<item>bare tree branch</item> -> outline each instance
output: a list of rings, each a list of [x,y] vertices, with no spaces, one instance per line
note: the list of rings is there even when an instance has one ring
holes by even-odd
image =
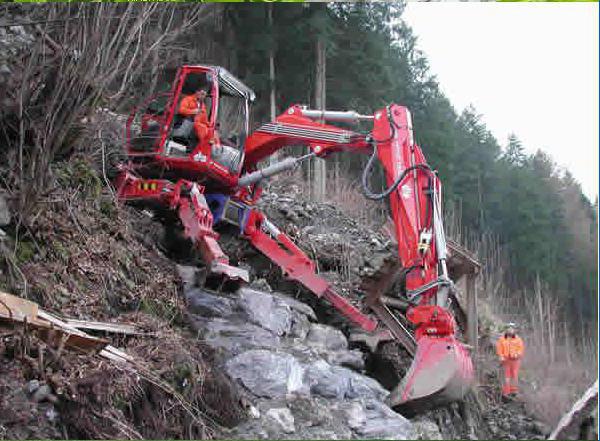
[[[56,156],[64,152],[66,140],[71,139],[82,118],[102,98],[113,105],[118,105],[135,83],[156,70],[147,67],[148,60],[160,60],[170,45],[209,17],[215,8],[204,4],[125,4],[87,3],[63,4],[46,4],[33,9],[23,9],[31,12],[28,19],[19,24],[30,26],[37,37],[11,66],[13,76],[19,80],[16,88],[7,92],[14,105],[11,112],[6,105],[0,114],[0,131],[8,148],[16,151],[16,177],[10,185],[19,192],[19,212],[25,223],[33,211],[37,200],[46,188],[50,165]],[[139,93],[143,95],[148,92],[144,90]]]

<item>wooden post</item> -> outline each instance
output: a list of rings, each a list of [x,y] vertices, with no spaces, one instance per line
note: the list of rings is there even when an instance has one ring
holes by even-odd
[[[467,274],[466,287],[467,313],[467,341],[469,345],[473,347],[473,359],[477,360],[478,350],[478,320],[477,301],[476,278],[476,274],[472,272]]]

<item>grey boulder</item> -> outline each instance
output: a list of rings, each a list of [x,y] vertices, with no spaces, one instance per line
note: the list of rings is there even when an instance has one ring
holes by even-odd
[[[376,400],[369,400],[366,405],[366,421],[364,425],[356,430],[361,439],[389,439],[394,440],[415,439],[416,435],[415,431],[410,421],[395,412],[387,406]]]
[[[208,320],[202,317],[191,315],[190,319],[192,327],[197,330],[200,335],[208,345],[216,349],[219,349],[231,355],[237,355],[249,349],[260,348],[272,348],[280,346],[280,341],[279,337],[260,327],[249,323],[239,323],[231,322],[225,319],[215,318]]]
[[[382,400],[389,393],[375,380],[357,373],[349,369],[338,366],[333,366],[323,360],[318,360],[307,365],[306,364],[304,380],[309,388],[311,393],[326,398],[346,399],[363,398],[368,399],[372,398]]]
[[[307,343],[316,346],[331,350],[342,350],[347,349],[348,345],[347,340],[343,333],[337,329],[326,325],[318,324],[312,324],[306,338]]]
[[[270,331],[279,336],[286,335],[290,333],[292,326],[292,313],[291,308],[281,302],[277,302],[275,297],[270,294],[247,288],[241,288],[238,293],[239,298],[238,305],[244,312],[252,323],[256,324]]]
[[[241,382],[248,390],[258,397],[275,398],[285,397],[286,395],[303,391],[303,368],[292,355],[284,353],[276,353],[265,350],[249,350],[231,359],[226,362],[226,370],[230,377]]]
[[[295,422],[294,417],[288,408],[272,408],[267,411],[265,415],[266,419],[271,420],[280,427],[283,432],[288,434],[290,433],[294,433],[296,429],[294,423]]]
[[[205,317],[220,317],[224,318],[233,315],[234,307],[234,303],[229,299],[222,296],[215,295],[201,289],[196,288],[188,291],[185,295],[187,302],[189,312]]]

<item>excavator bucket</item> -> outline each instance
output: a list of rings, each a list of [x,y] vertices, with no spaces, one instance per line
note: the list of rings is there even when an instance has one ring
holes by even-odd
[[[453,337],[435,337],[423,336],[418,340],[417,349],[413,362],[406,375],[401,382],[390,394],[386,399],[387,404],[404,415],[409,416],[462,399],[472,384],[474,375],[472,362],[469,353],[463,344]]]

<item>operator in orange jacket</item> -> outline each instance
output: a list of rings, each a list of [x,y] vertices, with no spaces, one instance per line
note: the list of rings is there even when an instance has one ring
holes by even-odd
[[[509,324],[505,331],[504,335],[497,341],[496,350],[504,370],[504,380],[502,388],[502,395],[507,396],[518,392],[518,374],[521,360],[525,349],[523,341],[515,332],[514,324]]]
[[[188,118],[193,118],[194,126],[198,139],[203,140],[208,134],[208,119],[205,101],[207,94],[205,90],[199,89],[193,94],[184,97],[181,101],[178,114]]]

